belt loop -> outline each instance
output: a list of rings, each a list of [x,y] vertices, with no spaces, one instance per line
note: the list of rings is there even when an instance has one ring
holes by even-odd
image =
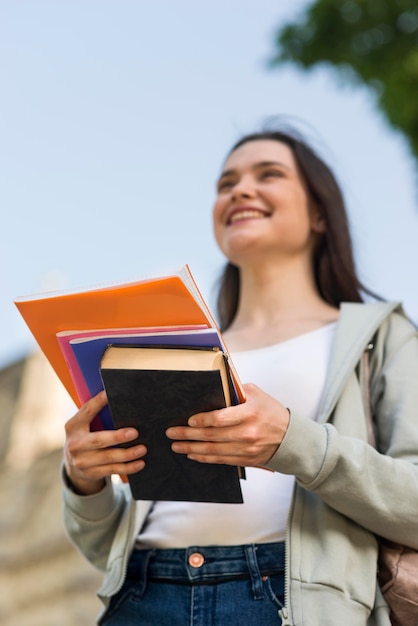
[[[148,582],[148,572],[150,563],[156,552],[154,548],[150,550],[138,551],[142,553],[142,557],[140,561],[140,566],[138,574],[137,589],[138,596],[142,598],[146,590]]]
[[[263,599],[263,585],[260,571],[258,566],[257,555],[256,556],[257,547],[254,543],[250,545],[246,545],[244,546],[247,563],[249,571],[251,578],[253,595],[255,600]]]

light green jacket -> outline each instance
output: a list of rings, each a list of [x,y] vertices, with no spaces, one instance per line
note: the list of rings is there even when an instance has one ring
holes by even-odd
[[[302,626],[390,626],[388,609],[376,584],[377,534],[418,548],[418,338],[416,330],[394,303],[348,304],[342,305],[318,423],[293,413],[285,438],[267,467],[280,472],[295,475],[296,483],[288,524],[286,575],[286,605],[282,612],[283,625]],[[81,497],[64,487],[64,519],[68,535],[89,561],[105,573],[104,582],[98,593],[105,603],[122,585],[128,559],[136,537],[147,516],[152,502],[132,503],[127,486],[113,487],[110,483],[97,495]],[[364,388],[360,362],[368,345],[370,350],[371,397],[375,418],[378,451],[368,444],[367,423],[364,407]]]

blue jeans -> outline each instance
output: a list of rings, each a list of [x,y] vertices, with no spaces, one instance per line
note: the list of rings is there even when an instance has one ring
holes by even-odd
[[[284,543],[270,543],[238,546],[192,547],[185,549],[135,550],[129,562],[126,580],[121,590],[113,597],[106,613],[100,620],[100,626],[278,626],[282,623],[278,613],[284,602]]]

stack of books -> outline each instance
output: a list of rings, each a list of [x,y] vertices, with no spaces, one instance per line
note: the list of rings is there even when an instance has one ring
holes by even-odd
[[[125,445],[146,444],[148,451],[144,470],[128,476],[133,498],[143,500],[185,500],[209,502],[243,502],[239,479],[243,476],[243,468],[224,465],[198,463],[172,451],[171,442],[164,433],[169,426],[186,425],[191,415],[244,402],[244,392],[220,331],[196,284],[188,266],[184,266],[180,271],[168,276],[78,291],[53,292],[17,298],[14,302],[44,354],[76,404],[80,406],[103,389],[107,392],[108,404],[92,421],[91,430],[98,430],[132,426],[139,430],[139,438]]]

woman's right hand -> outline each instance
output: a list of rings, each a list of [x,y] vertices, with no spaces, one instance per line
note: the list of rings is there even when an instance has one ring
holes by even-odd
[[[119,444],[135,440],[138,436],[138,431],[133,428],[124,428],[113,430],[106,430],[94,432],[90,432],[90,425],[93,419],[107,403],[105,391],[87,401],[71,419],[69,419],[65,426],[66,437],[64,449],[64,463],[67,474],[75,490],[82,495],[90,495],[98,492],[105,487],[105,478],[113,474],[130,474],[140,471],[145,465],[143,458],[147,451],[145,445],[137,445],[129,448],[115,447]]]

